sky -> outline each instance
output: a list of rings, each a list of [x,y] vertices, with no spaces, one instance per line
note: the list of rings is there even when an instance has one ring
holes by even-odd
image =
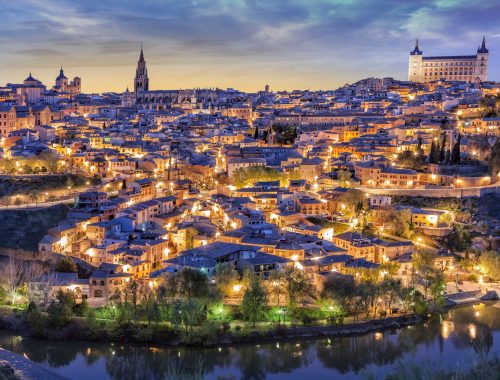
[[[257,91],[269,84],[272,90],[314,89],[332,89],[370,76],[406,79],[409,54],[418,36],[424,55],[474,54],[484,34],[490,51],[489,80],[500,80],[500,0],[13,0],[0,0],[0,84],[21,82],[31,73],[51,88],[62,64],[67,78],[81,77],[83,92],[123,91],[127,86],[133,89],[133,79],[141,45],[143,44],[150,82],[150,89],[171,89],[201,87],[236,88],[245,91]]]

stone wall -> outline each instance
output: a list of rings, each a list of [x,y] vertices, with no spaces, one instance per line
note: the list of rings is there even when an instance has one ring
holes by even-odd
[[[444,198],[456,198],[479,197],[483,196],[487,194],[500,193],[500,185],[494,185],[494,186],[462,188],[443,188],[421,189],[388,189],[378,188],[358,187],[359,190],[372,194],[392,196],[404,196]]]

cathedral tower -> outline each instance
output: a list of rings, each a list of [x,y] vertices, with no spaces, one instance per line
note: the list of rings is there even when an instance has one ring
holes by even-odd
[[[414,50],[410,54],[409,64],[408,77],[409,80],[415,82],[421,82],[423,81],[421,68],[422,64],[422,58],[423,60],[422,52],[419,48],[419,42],[417,38]]]
[[[138,92],[144,91],[148,91],[149,87],[149,81],[147,73],[146,63],[144,59],[144,53],[143,55],[142,44],[141,46],[141,50],[134,81],[134,94],[137,99]]]
[[[476,79],[480,81],[487,81],[488,71],[489,51],[486,47],[485,36],[483,36],[482,45],[478,48],[476,58],[477,56],[476,63],[476,70],[475,68]]]

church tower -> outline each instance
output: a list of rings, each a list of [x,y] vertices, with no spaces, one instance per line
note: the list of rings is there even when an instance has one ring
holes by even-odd
[[[56,79],[55,83],[55,87],[59,89],[61,91],[66,91],[66,87],[68,86],[68,78],[64,75],[64,71],[61,65],[59,76]]]
[[[414,50],[410,52],[409,61],[408,80],[414,82],[423,82],[422,69],[422,61],[423,59],[422,52],[419,48],[419,42],[417,37]]]
[[[476,65],[475,70],[476,80],[483,81],[487,81],[488,71],[489,51],[486,47],[485,36],[483,36],[482,45],[478,48],[476,58]]]
[[[134,81],[134,94],[136,98],[140,91],[148,91],[149,87],[149,81],[147,73],[146,63],[144,59],[143,49],[141,44],[141,50]]]

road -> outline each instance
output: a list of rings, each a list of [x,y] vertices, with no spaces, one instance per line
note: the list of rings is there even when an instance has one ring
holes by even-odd
[[[60,198],[54,201],[43,202],[33,203],[25,203],[18,205],[1,205],[0,210],[9,210],[26,209],[30,209],[45,208],[60,204],[74,204],[74,198],[79,194],[83,192],[90,191],[101,191],[101,188],[91,187],[89,188],[85,188],[80,191],[76,191],[66,196]],[[112,192],[107,192],[110,196],[119,194],[117,191],[110,191]]]
[[[28,209],[47,208],[55,205],[62,204],[73,204],[74,200],[74,196],[69,197],[71,198],[64,197],[66,198],[59,199],[55,201],[45,202],[32,203],[22,204],[18,205],[0,206],[0,211],[3,210],[9,210]]]

